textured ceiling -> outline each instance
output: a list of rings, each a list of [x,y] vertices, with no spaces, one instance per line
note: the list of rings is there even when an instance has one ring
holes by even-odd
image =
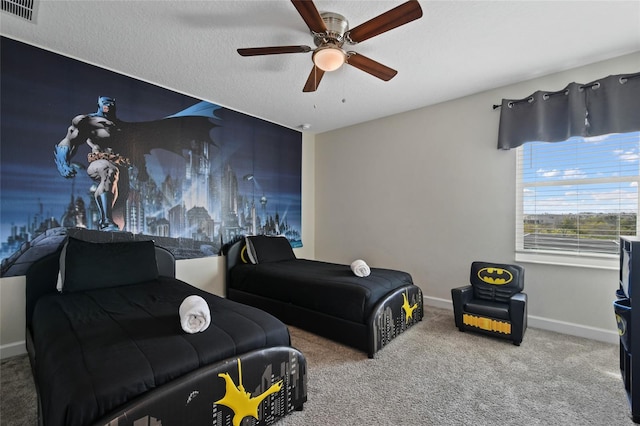
[[[0,12],[0,33],[7,36],[177,91],[293,128],[309,123],[309,132],[318,133],[406,111],[633,52],[640,52],[640,1],[420,1],[424,14],[422,18],[349,48],[397,70],[398,76],[386,83],[349,65],[325,75],[317,92],[303,94],[302,89],[312,66],[310,53],[252,57],[240,57],[235,48],[288,45],[313,45],[313,40],[306,25],[290,1],[166,1],[148,0],[126,1],[53,1],[39,0],[34,23]],[[318,11],[330,11],[345,15],[352,28],[398,5],[404,1],[330,1],[316,0]]]

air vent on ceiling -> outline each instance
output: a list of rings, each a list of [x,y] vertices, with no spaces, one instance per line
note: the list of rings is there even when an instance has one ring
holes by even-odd
[[[36,7],[38,0],[1,0],[2,11],[24,19],[30,21],[35,21],[35,15]]]

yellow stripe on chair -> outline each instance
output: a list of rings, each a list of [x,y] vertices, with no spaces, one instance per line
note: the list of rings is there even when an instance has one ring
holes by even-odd
[[[500,321],[489,318],[476,316],[468,314],[463,314],[463,323],[466,325],[478,328],[489,331],[502,333],[505,334],[511,334],[511,324],[508,322]]]

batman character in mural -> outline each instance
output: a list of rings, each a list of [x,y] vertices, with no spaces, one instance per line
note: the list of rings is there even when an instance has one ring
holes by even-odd
[[[192,148],[194,144],[201,142],[213,144],[210,133],[214,125],[211,120],[215,106],[207,103],[202,104],[210,107],[209,115],[203,114],[185,116],[180,113],[159,120],[147,122],[126,122],[119,120],[116,114],[116,99],[100,95],[98,99],[98,110],[94,113],[74,117],[65,137],[55,146],[54,157],[58,171],[64,178],[74,178],[79,167],[71,162],[79,146],[86,143],[92,151],[88,154],[87,174],[97,183],[94,193],[94,197],[100,216],[98,225],[100,230],[109,231],[123,230],[125,226],[123,208],[127,198],[129,187],[129,173],[135,166],[138,181],[146,181],[148,177],[144,155],[150,153],[151,149],[161,148],[182,155],[182,150]]]

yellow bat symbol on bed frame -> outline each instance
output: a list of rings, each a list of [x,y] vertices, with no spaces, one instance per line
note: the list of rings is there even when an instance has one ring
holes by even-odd
[[[478,278],[482,281],[488,284],[497,285],[504,285],[510,283],[513,279],[513,274],[509,271],[505,269],[501,268],[493,267],[486,267],[479,270],[477,274]]]
[[[413,312],[418,306],[417,302],[413,305],[410,305],[408,299],[407,293],[403,293],[403,297],[404,301],[402,307],[405,312],[406,320],[408,323],[411,318],[412,320]]]
[[[247,252],[247,248],[246,243],[242,248],[240,254],[241,261],[246,264],[247,263],[249,263],[249,261],[245,256]]]
[[[246,391],[242,384],[241,362],[239,358],[238,361],[239,384],[237,387],[228,373],[221,373],[217,375],[224,379],[226,388],[224,397],[214,403],[223,405],[231,409],[234,413],[232,422],[234,426],[239,426],[245,417],[250,416],[258,420],[258,407],[263,400],[270,395],[279,392],[283,384],[282,380],[274,384],[264,392],[256,397],[252,397],[250,393]]]

